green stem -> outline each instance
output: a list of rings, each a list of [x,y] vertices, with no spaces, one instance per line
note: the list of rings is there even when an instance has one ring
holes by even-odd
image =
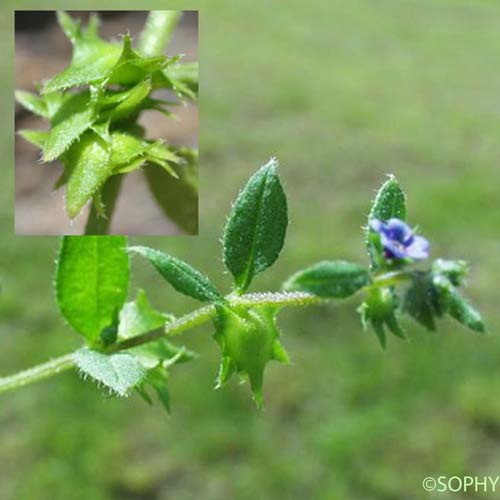
[[[162,55],[181,16],[181,11],[174,11],[167,10],[163,11],[151,11],[148,16],[145,26],[141,34],[138,50],[146,57],[150,57]]]
[[[102,203],[103,208],[101,212],[97,210],[95,204],[92,204],[91,210],[85,227],[85,235],[104,235],[108,234],[111,223],[111,219],[113,214],[120,189],[123,176],[121,175],[113,175],[107,180],[102,189],[100,203]]]
[[[375,287],[378,288],[390,286],[394,286],[407,281],[411,278],[413,273],[410,271],[395,271],[382,274],[374,277],[373,282],[365,288],[371,288]]]
[[[114,345],[108,352],[110,353],[124,350],[151,342],[163,337],[178,335],[185,331],[210,321],[215,316],[215,306],[211,304],[199,308],[166,324],[164,328],[152,330],[143,334],[123,341]],[[23,386],[43,380],[74,367],[73,353],[69,353],[45,363],[7,377],[0,378],[0,394],[6,392],[17,389]],[[231,296],[226,297],[230,304],[250,307],[258,305],[275,305],[281,307],[291,306],[296,307],[318,304],[325,301],[311,294],[296,292],[277,292],[275,293],[265,293],[247,294],[239,297]]]
[[[73,353],[70,353],[51,360],[47,362],[17,373],[0,379],[0,394],[8,391],[13,390],[32,383],[46,379],[71,368],[74,366],[73,359]]]

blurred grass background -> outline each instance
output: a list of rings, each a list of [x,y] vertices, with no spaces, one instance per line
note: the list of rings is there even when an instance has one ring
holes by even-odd
[[[299,1],[212,2],[170,2],[169,8],[200,8],[201,101],[200,106],[201,188],[199,237],[134,239],[178,254],[209,274],[220,286],[229,286],[229,276],[222,276],[219,236],[231,201],[250,173],[271,155],[278,155],[289,198],[291,223],[284,255],[271,271],[256,280],[254,290],[276,288],[295,269],[327,257],[366,261],[361,232],[372,196],[386,173],[394,171],[408,194],[410,218],[433,243],[433,255],[468,259],[474,268],[467,295],[485,313],[491,336],[476,336],[447,321],[435,336],[408,322],[409,344],[392,338],[384,354],[373,335],[362,333],[352,300],[327,308],[283,312],[284,343],[293,359],[293,366],[270,365],[265,382],[266,409],[257,413],[246,388],[233,383],[217,393],[212,390],[218,355],[209,326],[186,336],[186,343],[202,354],[196,362],[176,368],[171,379],[173,415],[167,418],[159,406],[151,409],[134,397],[128,400],[109,399],[71,373],[0,398],[0,499],[275,499],[424,499],[421,480],[429,475],[497,475],[500,469],[500,358],[498,292],[500,243],[499,106],[500,4],[485,0],[409,0]],[[51,287],[58,242],[53,238],[12,237],[13,123],[12,57],[2,57],[2,149],[0,273],[0,370],[3,375],[77,347],[80,341],[58,318]],[[146,265],[134,261],[134,286],[145,287],[155,305],[180,314],[196,305],[176,296]],[[12,0],[6,0],[0,18],[1,54],[12,55]],[[166,8],[165,2],[107,1],[108,8]],[[17,1],[16,8],[56,8],[62,1]],[[102,2],[81,0],[77,8],[102,8]],[[465,493],[440,493],[442,499],[474,498]],[[494,493],[477,493],[476,498],[496,498]]]

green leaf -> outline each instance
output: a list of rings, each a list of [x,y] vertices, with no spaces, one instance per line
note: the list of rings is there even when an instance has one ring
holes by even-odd
[[[98,34],[98,22],[96,17],[92,18],[87,29],[83,30],[65,14],[60,14],[59,19],[64,31],[73,44],[73,55],[70,65],[62,72],[52,78],[45,86],[42,92],[47,93],[94,83],[106,82],[123,86],[135,85],[149,75],[153,77],[153,84],[173,89],[173,85],[161,72],[169,63],[178,60],[174,57],[170,60],[163,56],[145,58],[136,53],[131,46],[131,38],[128,34],[123,37],[122,46],[102,40]]]
[[[123,120],[139,112],[141,109],[140,105],[152,90],[151,80],[148,78],[139,83],[129,91],[127,97],[118,104],[113,110],[110,118],[112,122]]]
[[[145,376],[146,372],[136,358],[136,357],[128,353],[119,353],[108,355],[86,348],[82,348],[74,353],[73,358],[76,365],[84,376],[89,376],[93,379],[109,388],[114,393],[120,396],[127,396],[132,388],[141,383]]]
[[[129,350],[148,372],[144,385],[150,383],[158,391],[153,381],[159,381],[156,375],[149,375],[154,372],[164,372],[166,368],[174,364],[190,361],[196,357],[195,353],[183,347],[178,347],[164,338],[140,345]],[[161,313],[151,306],[144,291],[140,290],[135,301],[125,304],[120,314],[119,328],[118,332],[120,340],[137,336],[163,327],[167,323],[173,320],[173,316]]]
[[[391,174],[387,180],[380,188],[373,203],[369,216],[369,220],[374,218],[385,221],[389,220],[391,218],[397,218],[402,220],[406,220],[406,198],[398,183],[397,179]]]
[[[44,94],[41,97],[45,104],[47,109],[48,119],[52,120],[57,113],[65,102],[73,98],[74,94],[71,93],[53,92],[52,93]]]
[[[56,11],[57,19],[58,23],[66,36],[71,42],[73,45],[81,35],[81,29],[79,20],[75,20],[64,11]]]
[[[26,140],[34,145],[39,148],[43,148],[46,141],[48,137],[48,132],[44,131],[32,130],[22,130],[17,132]]]
[[[132,302],[127,302],[120,312],[120,318],[118,334],[120,339],[125,339],[139,335],[162,327],[168,322],[172,321],[172,316],[160,312],[154,309],[150,303],[144,290],[139,290],[136,299]]]
[[[428,330],[432,331],[436,330],[435,317],[439,312],[436,307],[436,293],[432,281],[432,277],[429,273],[415,272],[412,277],[412,281],[404,296],[403,303],[403,310],[411,316]]]
[[[145,165],[148,160],[144,157],[140,157],[133,160],[128,163],[115,166],[113,170],[113,174],[124,174],[132,172],[139,169]]]
[[[323,261],[294,274],[285,284],[284,290],[308,292],[321,297],[332,298],[345,298],[355,293],[370,282],[370,276],[368,270],[364,267],[355,263],[343,261]]]
[[[174,88],[192,98],[195,98],[198,92],[199,70],[198,62],[189,62],[187,63],[178,63],[170,65],[165,72],[174,84]],[[190,92],[185,91],[186,87]]]
[[[387,340],[386,339],[386,335],[384,327],[384,323],[380,319],[374,318],[370,321],[371,326],[377,337],[379,341],[382,348],[386,349]]]
[[[385,316],[385,325],[394,335],[403,339],[406,339],[406,335],[400,325],[394,310]]]
[[[93,197],[93,202],[87,220],[85,227],[85,235],[106,235],[110,232],[111,218],[120,192],[123,176],[119,175],[113,175],[108,178],[100,189]],[[106,199],[106,203],[102,202]]]
[[[167,384],[168,378],[168,372],[160,367],[156,368],[148,371],[146,382],[150,384],[156,393],[159,400],[169,414],[171,412],[170,397]]]
[[[167,281],[179,292],[203,302],[220,302],[224,300],[215,287],[206,276],[186,263],[167,254],[147,247],[139,246],[135,246],[128,249],[146,258]]]
[[[134,85],[134,87],[124,90],[118,90],[107,88],[105,92],[100,96],[99,103],[102,110],[108,110],[114,108],[122,102],[128,98],[136,93],[137,89]],[[138,86],[139,85],[144,82],[139,82]]]
[[[52,127],[46,140],[44,146],[43,161],[52,161],[62,155],[94,122],[97,116],[97,112],[89,92],[83,92],[78,94],[75,94],[65,101],[52,119]]]
[[[74,144],[64,156],[64,161],[66,168],[67,176],[66,206],[69,217],[73,218],[76,217],[85,205],[101,187],[113,171],[113,165],[110,160],[110,154],[109,149],[104,141],[96,133],[88,131],[82,136],[79,142]]]
[[[432,265],[432,272],[436,275],[442,275],[448,278],[454,286],[458,286],[462,284],[469,271],[469,267],[466,261],[460,260],[452,260],[436,259]]]
[[[187,362],[197,357],[196,353],[188,349],[183,346],[179,347],[163,338],[161,339],[138,346],[131,349],[130,350],[138,359],[145,368],[150,369],[160,365],[166,367],[174,364]]]
[[[95,342],[104,328],[114,323],[117,313],[121,310],[127,295],[129,279],[129,257],[125,250],[127,239],[121,236],[110,236],[106,237],[90,236],[83,237],[73,236],[64,236],[62,242],[58,259],[56,279],[56,291],[58,306],[63,316],[74,329],[86,338],[89,343]]]
[[[164,406],[169,410],[169,397],[167,385],[168,373],[167,368],[175,364],[189,361],[196,357],[196,354],[183,347],[176,346],[164,338],[141,345],[128,350],[134,355],[141,365],[147,372],[145,379],[137,389],[138,393],[151,405],[152,401],[147,392],[147,386],[151,386]],[[119,333],[120,340],[143,334],[162,327],[167,323],[173,320],[173,316],[161,313],[152,307],[144,291],[140,290],[135,301],[125,304],[120,314]]]
[[[289,363],[288,355],[279,341],[280,334],[276,322],[276,314],[277,310],[275,306],[263,305],[250,308],[221,306],[217,306],[217,314],[214,320],[215,329],[214,338],[221,348],[222,357],[215,387],[223,386],[234,372],[248,377],[255,402],[259,408],[263,404],[263,392],[262,394],[264,370],[267,363],[272,360]]]
[[[158,160],[163,161],[158,165],[164,166],[164,162],[181,163],[181,158],[177,154],[167,148],[161,139],[150,144],[147,152],[149,161],[154,162]],[[174,177],[178,177],[175,173],[174,173]]]
[[[15,97],[18,102],[25,108],[34,114],[45,118],[49,118],[49,114],[46,103],[45,101],[36,95],[29,92],[19,90],[15,92]]]
[[[119,173],[127,173],[139,168],[147,162],[155,163],[159,165],[171,175],[177,178],[177,174],[167,162],[178,162],[181,160],[174,153],[170,151],[159,141],[152,143],[137,137],[128,132],[116,130],[109,135],[109,141],[111,144],[111,154],[110,161],[112,165],[112,170],[114,174]]]
[[[162,86],[172,89],[181,100],[185,97],[196,101],[198,94],[198,62],[193,63],[175,63],[170,65],[162,72],[165,79]]]
[[[224,263],[234,276],[237,291],[242,294],[248,287],[254,276],[272,265],[278,257],[283,245],[288,221],[287,214],[287,203],[285,194],[277,173],[277,162],[274,158],[269,163],[260,168],[251,178],[235,202],[225,229],[223,239],[224,250],[223,257]]]
[[[386,221],[392,218],[397,218],[402,220],[406,220],[406,198],[398,183],[397,179],[391,174],[387,180],[381,187],[378,192],[372,205],[368,220],[375,219]],[[377,239],[377,235],[370,230],[369,223],[366,228],[366,243],[371,262],[372,269],[379,268],[384,260],[381,256],[381,248]]]
[[[131,46],[131,39],[129,35],[123,36],[123,47],[119,58],[114,67],[112,67],[107,80],[109,84],[117,84],[125,86],[135,85],[146,77],[162,70],[168,62],[166,57],[160,56],[144,58],[134,51]]]
[[[153,164],[144,170],[144,174],[147,180],[150,190],[159,206],[167,217],[189,234],[198,234],[198,172],[197,155],[193,155],[186,157],[189,153],[185,151],[180,151],[175,155],[189,162],[172,166],[179,178],[179,181]]]
[[[69,66],[46,83],[42,91],[43,94],[103,81],[107,78],[118,61],[122,52],[120,46],[103,41],[97,34],[97,20],[95,16],[85,32],[65,13],[57,15],[60,23],[73,45],[73,53],[71,62]]]
[[[120,165],[128,164],[146,152],[150,146],[147,142],[129,133],[118,130],[111,133],[111,162],[115,168]]]
[[[485,331],[485,326],[481,315],[472,305],[468,303],[466,299],[462,297],[450,281],[443,276],[435,276],[433,282],[438,292],[439,301],[445,311],[460,323],[470,329],[481,333]]]

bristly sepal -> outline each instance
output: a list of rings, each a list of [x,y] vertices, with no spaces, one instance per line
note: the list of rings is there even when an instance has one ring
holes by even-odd
[[[220,387],[227,382],[233,373],[237,373],[241,376],[248,378],[256,405],[260,408],[263,404],[263,381],[265,366],[269,361],[274,360],[283,363],[289,363],[289,358],[279,339],[280,335],[276,322],[277,306],[262,305],[249,308],[241,306],[217,306],[214,321],[215,329],[214,338],[221,350],[222,357],[216,381],[216,387]]]

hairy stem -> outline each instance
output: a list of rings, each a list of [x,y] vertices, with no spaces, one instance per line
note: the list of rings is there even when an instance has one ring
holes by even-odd
[[[99,212],[93,203],[85,228],[85,235],[105,235],[109,233],[109,229],[111,224],[111,220],[119,193],[123,176],[121,175],[114,175],[109,178],[104,185],[101,192],[101,200],[103,213]]]
[[[70,353],[51,360],[47,362],[17,373],[0,379],[0,394],[6,392],[10,391],[35,382],[40,381],[72,368],[74,365],[73,358],[73,354]]]
[[[121,351],[157,340],[163,337],[177,335],[209,321],[215,316],[215,308],[213,303],[199,308],[166,324],[164,328],[156,329],[118,343],[109,348],[109,353]],[[23,386],[43,380],[74,367],[73,352],[29,369],[0,379],[0,394],[6,392],[17,389]],[[281,307],[297,307],[320,303],[324,301],[312,294],[296,292],[278,292],[274,293],[263,293],[247,294],[239,297],[231,296],[226,297],[230,304],[250,307],[258,305],[275,305]]]
[[[151,11],[148,16],[145,26],[141,34],[138,50],[146,57],[150,57],[162,55],[181,16],[181,11],[176,11],[166,10],[164,11]]]

